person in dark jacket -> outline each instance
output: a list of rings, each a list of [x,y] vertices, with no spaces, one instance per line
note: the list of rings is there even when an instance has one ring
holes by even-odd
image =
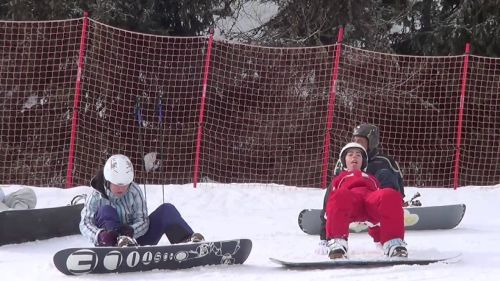
[[[379,181],[381,188],[391,188],[400,192],[403,198],[405,198],[403,177],[398,164],[393,158],[385,154],[379,149],[380,137],[380,133],[378,127],[372,124],[364,123],[353,128],[352,141],[361,144],[366,150],[368,154],[368,164],[366,170],[367,173],[374,176]],[[328,252],[325,228],[325,210],[327,201],[331,190],[331,186],[329,186],[325,193],[323,208],[321,214],[322,228],[319,245],[315,251],[318,254],[327,254]],[[379,227],[370,227],[368,231],[375,241],[379,243],[380,239]],[[334,170],[334,177],[346,169],[340,158],[336,164]]]
[[[380,137],[379,129],[374,125],[365,123],[355,127],[352,135],[353,137],[352,141],[361,144],[368,151],[368,162],[367,173],[375,176],[383,188],[392,188],[400,192],[404,198],[405,195],[403,179],[401,171],[397,162],[391,157],[385,154],[379,149]],[[342,171],[346,169],[339,158],[336,164],[334,171],[334,176],[336,176]]]
[[[124,155],[118,154],[111,156],[106,162],[103,168],[91,179],[92,194],[88,196],[81,214],[80,229],[81,233],[97,246],[120,246],[143,245],[156,245],[164,234],[172,244],[187,242],[199,242],[205,240],[202,235],[194,232],[180,214],[174,205],[167,203],[162,204],[148,216],[147,204],[138,185],[134,181],[134,170],[130,159]]]

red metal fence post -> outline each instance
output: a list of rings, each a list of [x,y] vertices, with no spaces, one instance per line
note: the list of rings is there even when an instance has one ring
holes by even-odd
[[[460,104],[458,116],[457,133],[457,138],[455,155],[454,172],[454,189],[457,189],[459,182],[460,155],[461,141],[462,128],[463,120],[463,115],[465,100],[466,89],[467,83],[468,66],[470,53],[470,44],[466,43],[465,49],[465,53],[463,65],[461,88]]]
[[[199,171],[199,165],[201,145],[203,129],[204,110],[205,108],[206,92],[208,83],[209,65],[210,65],[211,53],[213,42],[213,35],[214,31],[211,28],[208,44],[207,51],[204,68],[203,86],[202,93],[200,109],[199,118],[197,137],[194,168],[193,183],[195,189],[198,181]]]
[[[79,105],[81,90],[81,78],[84,65],[84,60],[86,43],[88,23],[88,12],[84,12],[83,20],[83,24],[81,34],[79,56],[75,90],[74,103],[73,108],[72,125],[69,151],[67,172],[66,179],[66,188],[73,187],[73,174],[75,147],[75,142],[77,130],[78,116]]]
[[[343,35],[344,29],[340,27],[337,42],[335,48],[333,71],[330,87],[328,110],[327,125],[324,143],[324,150],[322,170],[322,184],[321,186],[323,189],[327,187],[328,163],[329,159],[329,154],[330,140],[331,138],[330,133],[332,125],[334,109],[336,94],[336,89],[339,65]]]

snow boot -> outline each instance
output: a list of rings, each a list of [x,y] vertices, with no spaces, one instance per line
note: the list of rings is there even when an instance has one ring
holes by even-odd
[[[135,239],[128,236],[122,235],[117,238],[117,247],[125,247],[134,246],[138,246],[138,244],[136,240]]]
[[[392,258],[393,257],[408,257],[408,252],[406,248],[406,243],[401,239],[397,238],[385,242],[383,245],[384,254],[388,257]]]
[[[347,256],[348,244],[346,239],[339,239],[335,238],[337,239],[330,239],[328,242],[329,254],[329,258],[332,259],[336,259],[347,258]]]

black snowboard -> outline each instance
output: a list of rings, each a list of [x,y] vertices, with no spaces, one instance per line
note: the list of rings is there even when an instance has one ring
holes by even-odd
[[[271,261],[287,268],[298,269],[334,269],[357,268],[366,268],[385,267],[399,265],[426,265],[437,262],[458,261],[461,255],[458,253],[453,253],[455,254],[442,255],[438,257],[412,258],[392,258],[370,259],[347,259],[333,260],[311,261],[286,261],[274,258],[270,258]]]
[[[75,275],[91,273],[119,273],[128,272],[147,271],[155,269],[184,269],[199,266],[225,264],[227,265],[244,263],[250,254],[252,247],[252,241],[247,239],[232,240],[181,244],[161,246],[117,247],[104,247],[72,248],[61,250],[55,254],[53,260],[56,267],[59,271],[67,275]]]
[[[79,226],[81,210],[83,209],[83,204],[76,204],[67,206],[48,208],[21,210],[9,210],[0,212],[0,245],[40,240],[76,234],[80,233]]]
[[[419,207],[406,207],[407,212],[405,212],[405,230],[426,230],[451,229],[457,226],[461,221],[465,213],[466,208],[465,204],[456,204],[454,205],[433,206]],[[321,231],[321,209],[305,209],[300,212],[298,218],[298,223],[301,230],[308,234],[315,235],[319,235]],[[351,229],[352,232],[357,232],[360,230],[355,229]]]

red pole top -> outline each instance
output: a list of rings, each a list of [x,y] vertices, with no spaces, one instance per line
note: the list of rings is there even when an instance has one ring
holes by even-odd
[[[342,26],[339,30],[338,36],[337,43],[342,43],[344,34],[344,29]]]

